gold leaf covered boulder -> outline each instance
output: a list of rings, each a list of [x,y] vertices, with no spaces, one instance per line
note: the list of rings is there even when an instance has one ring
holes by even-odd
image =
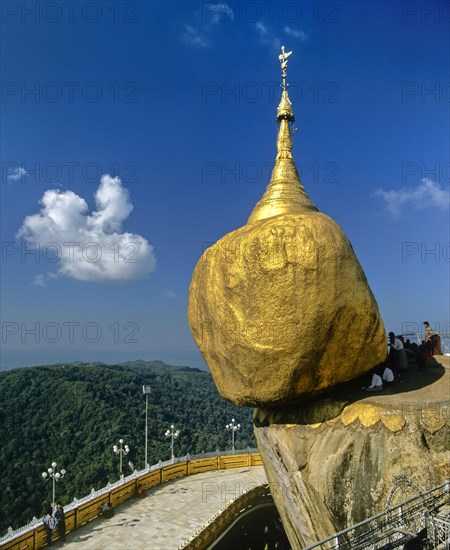
[[[210,369],[218,390],[224,398],[240,406],[276,405],[300,401],[363,374],[386,358],[386,336],[378,308],[363,271],[347,238],[338,224],[317,209],[304,191],[292,155],[291,124],[294,118],[286,84],[287,55],[284,49],[280,58],[282,62],[283,92],[277,115],[279,126],[276,163],[267,190],[255,208],[245,226],[226,235],[205,251],[194,271],[189,292],[188,316],[194,338]]]

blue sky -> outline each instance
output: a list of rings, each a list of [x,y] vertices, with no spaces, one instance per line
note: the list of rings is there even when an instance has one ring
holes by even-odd
[[[2,275],[1,279],[2,367],[77,360],[114,362],[139,358],[196,366],[205,366],[190,334],[186,312],[190,276],[205,246],[244,224],[268,183],[276,151],[276,109],[280,94],[278,53],[282,43],[291,51],[288,76],[298,131],[295,136],[294,154],[305,188],[320,210],[337,221],[349,237],[377,300],[387,329],[398,333],[420,330],[423,319],[440,332],[449,330],[449,100],[449,3],[412,1],[276,2],[17,2],[4,1],[1,7],[1,205]]]

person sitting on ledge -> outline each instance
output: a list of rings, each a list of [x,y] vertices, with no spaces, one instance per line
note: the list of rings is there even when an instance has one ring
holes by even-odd
[[[383,381],[379,373],[380,373],[379,369],[377,367],[373,372],[372,380],[371,381],[371,385],[367,387],[362,387],[367,391],[381,391],[383,388]]]
[[[384,385],[389,386],[393,384],[394,382],[394,375],[392,370],[386,365],[385,364],[384,369],[382,375],[382,380]]]
[[[137,490],[137,494],[138,498],[145,498],[147,495],[146,491],[140,486],[139,486]]]
[[[404,370],[408,369],[408,363],[405,350],[401,341],[393,332],[389,332],[389,345],[392,351],[393,349],[393,356],[395,368],[400,370]]]
[[[113,507],[110,503],[106,501],[100,507],[100,512],[103,517],[107,518],[111,518],[115,515],[115,511]]]
[[[404,345],[405,350],[409,350],[417,354],[418,350],[418,344],[415,342],[411,342],[410,339],[407,339]]]
[[[419,363],[419,368],[423,369],[427,367],[428,351],[428,346],[423,339],[422,342],[418,349]]]

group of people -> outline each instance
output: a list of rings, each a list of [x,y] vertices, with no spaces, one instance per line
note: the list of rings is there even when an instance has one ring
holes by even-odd
[[[65,540],[66,527],[65,522],[65,515],[64,510],[60,501],[58,501],[54,511],[50,505],[49,509],[48,509],[43,521],[46,529],[47,535],[47,545],[49,546],[52,544],[54,528],[58,527],[59,538],[63,543]]]
[[[389,333],[390,347],[388,358],[388,362],[392,364],[395,369],[402,370],[408,368],[408,358],[418,364],[419,368],[425,368],[427,364],[427,357],[441,353],[440,343],[440,339],[439,335],[434,333],[430,326],[428,320],[423,323],[425,329],[424,338],[420,345],[407,339],[406,342],[401,335],[395,336],[392,332]]]
[[[381,391],[383,388],[383,386],[389,386],[393,384],[395,379],[394,374],[391,368],[386,364],[382,364],[374,369],[372,376],[371,382],[370,386],[362,388],[368,391]]]
[[[417,362],[420,368],[425,368],[429,356],[440,352],[439,347],[440,344],[438,335],[434,334],[430,326],[428,321],[423,322],[425,330],[424,339],[420,345],[410,342],[410,340],[404,340],[403,336],[394,334],[394,332],[389,332],[388,352],[386,362],[376,367],[372,372],[372,377],[370,386],[362,388],[368,391],[379,391],[383,389],[383,386],[388,386],[394,383],[395,379],[394,373],[398,373],[409,368],[408,355]]]

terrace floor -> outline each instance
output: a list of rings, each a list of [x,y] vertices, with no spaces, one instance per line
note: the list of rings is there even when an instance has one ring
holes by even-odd
[[[73,532],[67,535],[65,544],[56,541],[52,547],[67,550],[136,550],[140,549],[153,550],[175,550],[221,508],[228,502],[250,487],[267,482],[263,466],[247,467],[214,471],[183,477],[160,485],[149,490],[146,497],[142,499],[134,498],[117,507],[114,515],[111,519],[97,518]]]

